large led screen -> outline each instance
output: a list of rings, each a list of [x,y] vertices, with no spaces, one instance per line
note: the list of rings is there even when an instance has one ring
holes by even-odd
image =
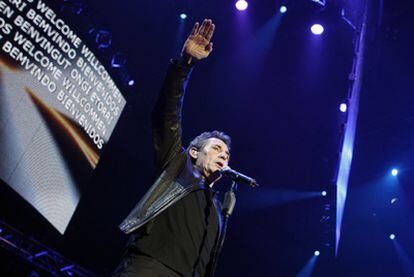
[[[105,68],[67,23],[63,20],[42,0],[0,0],[0,179],[11,187],[43,215],[60,233],[64,233],[80,199],[82,190],[87,183],[99,161],[100,154],[108,141],[126,103],[124,98]]]

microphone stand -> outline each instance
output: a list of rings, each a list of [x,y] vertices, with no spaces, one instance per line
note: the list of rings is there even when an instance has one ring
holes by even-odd
[[[214,276],[216,267],[217,265],[218,258],[221,252],[224,242],[226,234],[228,223],[228,221],[234,209],[236,201],[235,191],[237,190],[237,184],[233,179],[232,183],[231,188],[228,192],[226,192],[222,208],[222,214],[223,220],[222,229],[219,235],[217,242],[212,264],[211,272],[210,276]]]

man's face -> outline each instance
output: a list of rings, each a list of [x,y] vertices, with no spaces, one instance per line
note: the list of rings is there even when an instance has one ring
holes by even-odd
[[[212,173],[220,169],[228,166],[230,156],[229,152],[228,147],[223,141],[217,138],[210,138],[205,141],[205,146],[198,150],[194,148],[190,148],[189,155],[196,160],[195,165],[200,171],[204,177],[208,177]]]

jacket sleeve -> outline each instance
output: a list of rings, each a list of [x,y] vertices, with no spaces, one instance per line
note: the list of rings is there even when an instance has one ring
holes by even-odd
[[[182,113],[183,101],[187,83],[192,71],[192,66],[185,65],[177,60],[171,60],[169,68],[156,103],[153,110],[152,115],[153,143],[155,151],[155,160],[157,169],[161,171],[175,155],[182,150]]]

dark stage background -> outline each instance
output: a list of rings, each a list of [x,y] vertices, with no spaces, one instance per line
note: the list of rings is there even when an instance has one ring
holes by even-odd
[[[0,184],[0,219],[55,250],[98,275],[109,275],[118,263],[127,238],[116,227],[152,183],[153,155],[151,147],[150,113],[167,68],[169,59],[178,56],[184,39],[195,21],[210,18],[215,21],[214,51],[208,59],[197,64],[189,84],[184,107],[183,122],[185,144],[202,131],[218,129],[229,133],[233,139],[231,167],[257,178],[262,187],[254,190],[240,186],[235,211],[231,219],[224,248],[218,265],[217,276],[294,276],[303,270],[318,249],[321,253],[314,265],[313,276],[402,276],[410,266],[410,257],[414,257],[413,218],[413,140],[414,106],[412,77],[413,73],[412,3],[403,0],[383,2],[383,12],[379,13],[381,1],[372,1],[372,6],[364,76],[354,158],[338,256],[334,259],[335,193],[334,187],[345,115],[339,111],[339,104],[348,97],[349,79],[353,58],[354,31],[340,16],[341,1],[328,1],[331,5],[324,10],[310,1],[288,1],[288,12],[280,18],[276,18],[281,1],[260,0],[250,2],[247,12],[237,12],[232,1],[86,1],[88,14],[112,35],[112,47],[125,54],[128,68],[135,81],[134,87],[123,91],[127,104],[89,184],[85,188],[77,209],[64,235],[60,234],[28,204],[4,184]],[[0,264],[7,260],[8,268],[25,262],[2,250]],[[311,34],[309,27],[316,21],[323,22],[326,32],[320,37]],[[73,15],[67,22],[83,31],[82,21]],[[395,178],[388,173],[396,165],[401,173]],[[217,189],[224,193],[229,184],[217,184]],[[184,21],[178,17],[184,10],[189,17]],[[390,233],[396,233],[396,244],[388,238]],[[328,192],[327,198],[319,195],[324,189]],[[403,251],[396,251],[397,242]]]

